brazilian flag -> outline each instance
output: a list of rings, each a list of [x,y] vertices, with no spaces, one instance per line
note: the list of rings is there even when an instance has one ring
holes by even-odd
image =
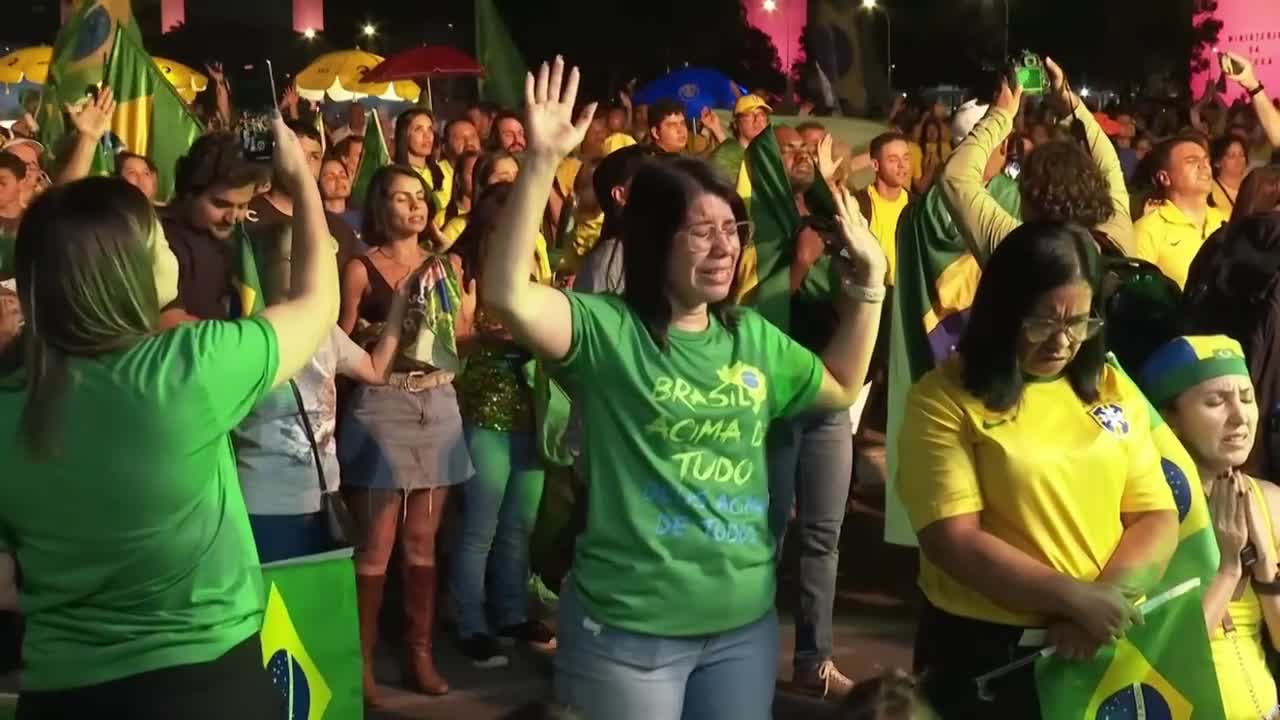
[[[236,245],[236,265],[234,269],[233,285],[237,292],[231,298],[230,319],[250,318],[265,309],[265,301],[260,279],[255,251],[244,224],[240,223],[235,227],[233,241]]]
[[[391,159],[378,113],[374,110],[370,110],[366,125],[366,133],[363,144],[363,151],[355,176],[352,180],[352,191],[349,201],[349,207],[363,208],[368,190],[374,174],[383,167],[391,163]]]
[[[1050,657],[1038,661],[1036,675],[1043,716],[1048,720],[1122,720],[1144,718],[1167,720],[1221,720],[1225,717],[1201,605],[1203,591],[1217,571],[1220,557],[1206,501],[1195,463],[1153,406],[1150,410],[1152,439],[1161,457],[1161,464],[1177,508],[1179,520],[1179,542],[1164,577],[1150,593],[1153,597],[1194,585],[1194,589],[1177,596],[1143,625],[1132,628],[1126,637],[1100,652],[1094,660],[1078,664]],[[1107,360],[1122,376],[1125,373],[1113,355]],[[1135,391],[1136,387],[1126,375],[1123,380]]]
[[[894,302],[890,306],[887,433],[886,438],[887,475],[885,541],[903,546],[916,546],[911,526],[894,486],[897,466],[897,442],[909,387],[952,354],[967,321],[981,273],[979,263],[970,250],[944,202],[941,189],[935,184],[921,199],[908,205],[900,219],[896,238],[897,270]],[[1017,183],[1002,173],[988,183],[987,189],[1000,206],[1016,218],[1020,213],[1020,198]]]
[[[362,670],[359,641],[352,550],[348,548],[328,553],[292,559],[264,565],[265,611],[261,636],[264,666],[287,701],[286,720],[359,720],[363,717]]]

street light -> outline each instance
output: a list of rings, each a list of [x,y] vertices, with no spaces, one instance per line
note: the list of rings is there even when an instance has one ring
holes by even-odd
[[[892,31],[891,15],[887,7],[880,6],[876,0],[862,0],[862,5],[863,9],[873,13],[877,9],[882,10],[886,19],[887,35],[886,41],[887,59],[887,74],[888,90],[891,95],[893,91]]]
[[[376,35],[377,31],[376,27],[371,23],[365,23],[362,29],[363,34],[368,37],[373,37]]]
[[[304,38],[308,40],[312,40],[316,38],[316,33],[314,29],[308,28],[302,32]]]
[[[777,7],[776,0],[764,0],[762,7],[764,11],[772,13],[772,12],[776,11]]]

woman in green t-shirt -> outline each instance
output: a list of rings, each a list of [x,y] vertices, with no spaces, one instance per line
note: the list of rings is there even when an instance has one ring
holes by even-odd
[[[175,286],[159,287],[152,270],[163,247],[151,205],[140,192],[120,179],[92,178],[49,190],[30,207],[16,243],[16,276],[26,327],[0,365],[0,551],[14,554],[21,576],[18,601],[26,623],[18,718],[100,717],[139,720],[283,717],[283,700],[264,668],[259,632],[263,621],[263,584],[228,435],[266,392],[288,381],[314,353],[337,319],[337,276],[321,199],[294,134],[277,118],[274,123],[276,173],[294,199],[292,299],[247,320],[189,323],[165,332],[157,331],[162,299],[176,297]],[[298,676],[283,650],[270,667],[285,683]]]
[[[645,161],[630,184],[621,226],[627,289],[621,297],[580,295],[533,284],[526,275],[542,212],[560,161],[582,141],[595,107],[589,105],[575,125],[571,117],[579,77],[559,60],[527,80],[529,148],[496,236],[507,240],[488,249],[480,275],[480,296],[516,341],[553,365],[581,414],[590,490],[586,529],[578,541],[572,574],[561,595],[556,684],[558,699],[592,717],[664,719],[681,717],[750,719],[770,717],[778,654],[777,620],[773,608],[775,543],[768,529],[764,437],[770,421],[805,410],[848,408],[862,388],[875,339],[887,260],[847,194],[840,215],[849,266],[841,284],[840,325],[822,359],[797,344],[755,312],[731,306],[739,256],[752,231],[742,201],[706,164],[696,160]]]

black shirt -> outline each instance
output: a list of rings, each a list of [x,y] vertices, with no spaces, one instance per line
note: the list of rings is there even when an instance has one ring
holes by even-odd
[[[230,244],[234,239],[219,240],[203,230],[192,227],[182,215],[177,207],[162,212],[160,219],[167,239],[178,263],[178,301],[189,314],[202,319],[227,319],[233,290]]]
[[[247,225],[251,238],[257,243],[259,237],[268,237],[280,228],[292,222],[292,216],[284,214],[269,201],[264,194],[254,198],[250,204]],[[339,273],[349,260],[364,255],[368,248],[364,244],[350,225],[338,215],[326,211],[325,215],[330,233],[338,245],[337,258]]]

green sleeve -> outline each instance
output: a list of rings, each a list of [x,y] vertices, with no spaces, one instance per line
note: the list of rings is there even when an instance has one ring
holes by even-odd
[[[757,313],[751,311],[743,319],[743,323],[750,323],[758,329],[764,351],[764,365],[767,377],[769,404],[773,418],[789,417],[807,409],[816,397],[822,382],[825,368],[818,356],[795,341]]]
[[[984,264],[995,248],[1010,232],[1018,227],[1019,221],[1001,206],[984,186],[983,175],[991,154],[1009,135],[1012,129],[1013,116],[1005,110],[992,108],[948,159],[939,183],[945,203],[963,237],[980,264]]]
[[[610,360],[610,349],[617,346],[622,327],[629,317],[629,312],[621,298],[610,295],[600,295],[563,291],[571,307],[572,337],[569,352],[560,360],[552,365],[558,378],[572,385],[577,378],[590,376],[594,368]]]
[[[275,331],[266,320],[257,317],[234,321],[206,321],[180,327],[171,332],[173,337],[158,360],[163,365],[157,369],[175,395],[174,402],[165,403],[174,409],[176,416],[216,437],[228,433],[244,419],[263,396],[271,390],[279,362],[278,341]]]

